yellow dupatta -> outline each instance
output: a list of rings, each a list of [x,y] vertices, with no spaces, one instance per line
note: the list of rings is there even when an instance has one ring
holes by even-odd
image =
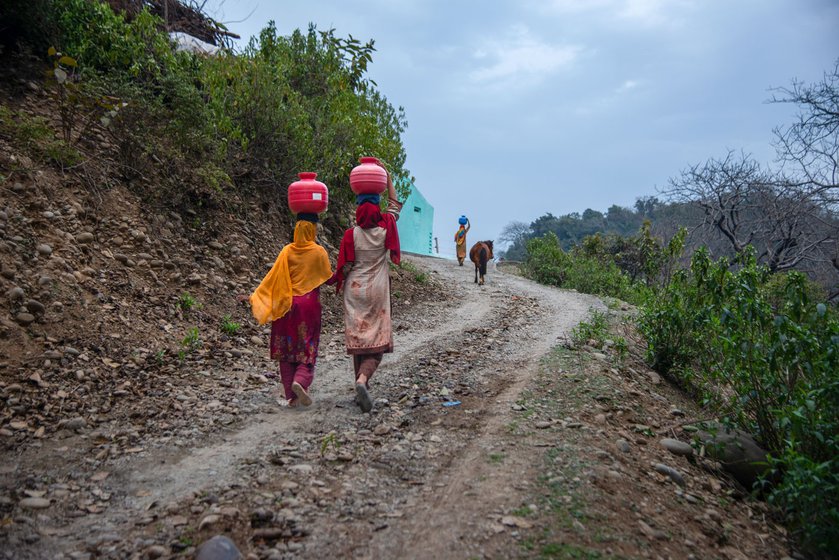
[[[317,227],[313,222],[299,220],[295,227],[293,242],[282,249],[273,266],[249,299],[254,317],[260,325],[284,316],[291,307],[293,296],[305,294],[318,287],[333,275],[326,250],[315,242]]]

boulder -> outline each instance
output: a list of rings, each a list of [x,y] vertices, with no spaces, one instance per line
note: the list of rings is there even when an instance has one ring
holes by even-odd
[[[700,425],[695,437],[705,446],[706,455],[720,462],[724,469],[734,476],[736,480],[746,488],[751,489],[756,481],[768,471],[767,451],[761,448],[752,436],[741,430],[727,427],[717,422],[707,422]]]

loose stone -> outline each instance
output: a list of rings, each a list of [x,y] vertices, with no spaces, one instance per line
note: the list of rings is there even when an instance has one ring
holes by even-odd
[[[685,486],[685,481],[681,473],[675,469],[666,465],[660,463],[654,464],[654,469],[658,472],[666,475],[672,480],[676,483],[681,486]]]
[[[693,455],[694,450],[690,444],[671,438],[664,438],[659,442],[662,446],[673,454],[679,456],[684,456],[688,457]]]
[[[36,497],[29,497],[21,500],[18,504],[22,507],[32,509],[44,509],[50,507],[50,502],[48,499]]]

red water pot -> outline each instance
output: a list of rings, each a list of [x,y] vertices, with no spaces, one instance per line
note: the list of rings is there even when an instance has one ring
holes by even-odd
[[[353,168],[350,174],[350,186],[354,193],[358,195],[363,194],[381,194],[387,189],[387,173],[384,168],[379,165],[379,160],[374,157],[360,157],[360,165]]]
[[[293,182],[288,188],[288,205],[292,212],[296,213],[319,213],[325,211],[328,206],[328,189],[324,183],[315,180],[317,174],[313,172],[303,172],[298,174],[300,180]]]

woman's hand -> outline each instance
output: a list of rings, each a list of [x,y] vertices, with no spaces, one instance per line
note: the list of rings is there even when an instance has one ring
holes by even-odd
[[[378,164],[381,167],[386,171],[387,177],[387,186],[388,198],[391,200],[398,201],[397,195],[393,183],[391,175],[389,171],[383,162],[379,161]]]

